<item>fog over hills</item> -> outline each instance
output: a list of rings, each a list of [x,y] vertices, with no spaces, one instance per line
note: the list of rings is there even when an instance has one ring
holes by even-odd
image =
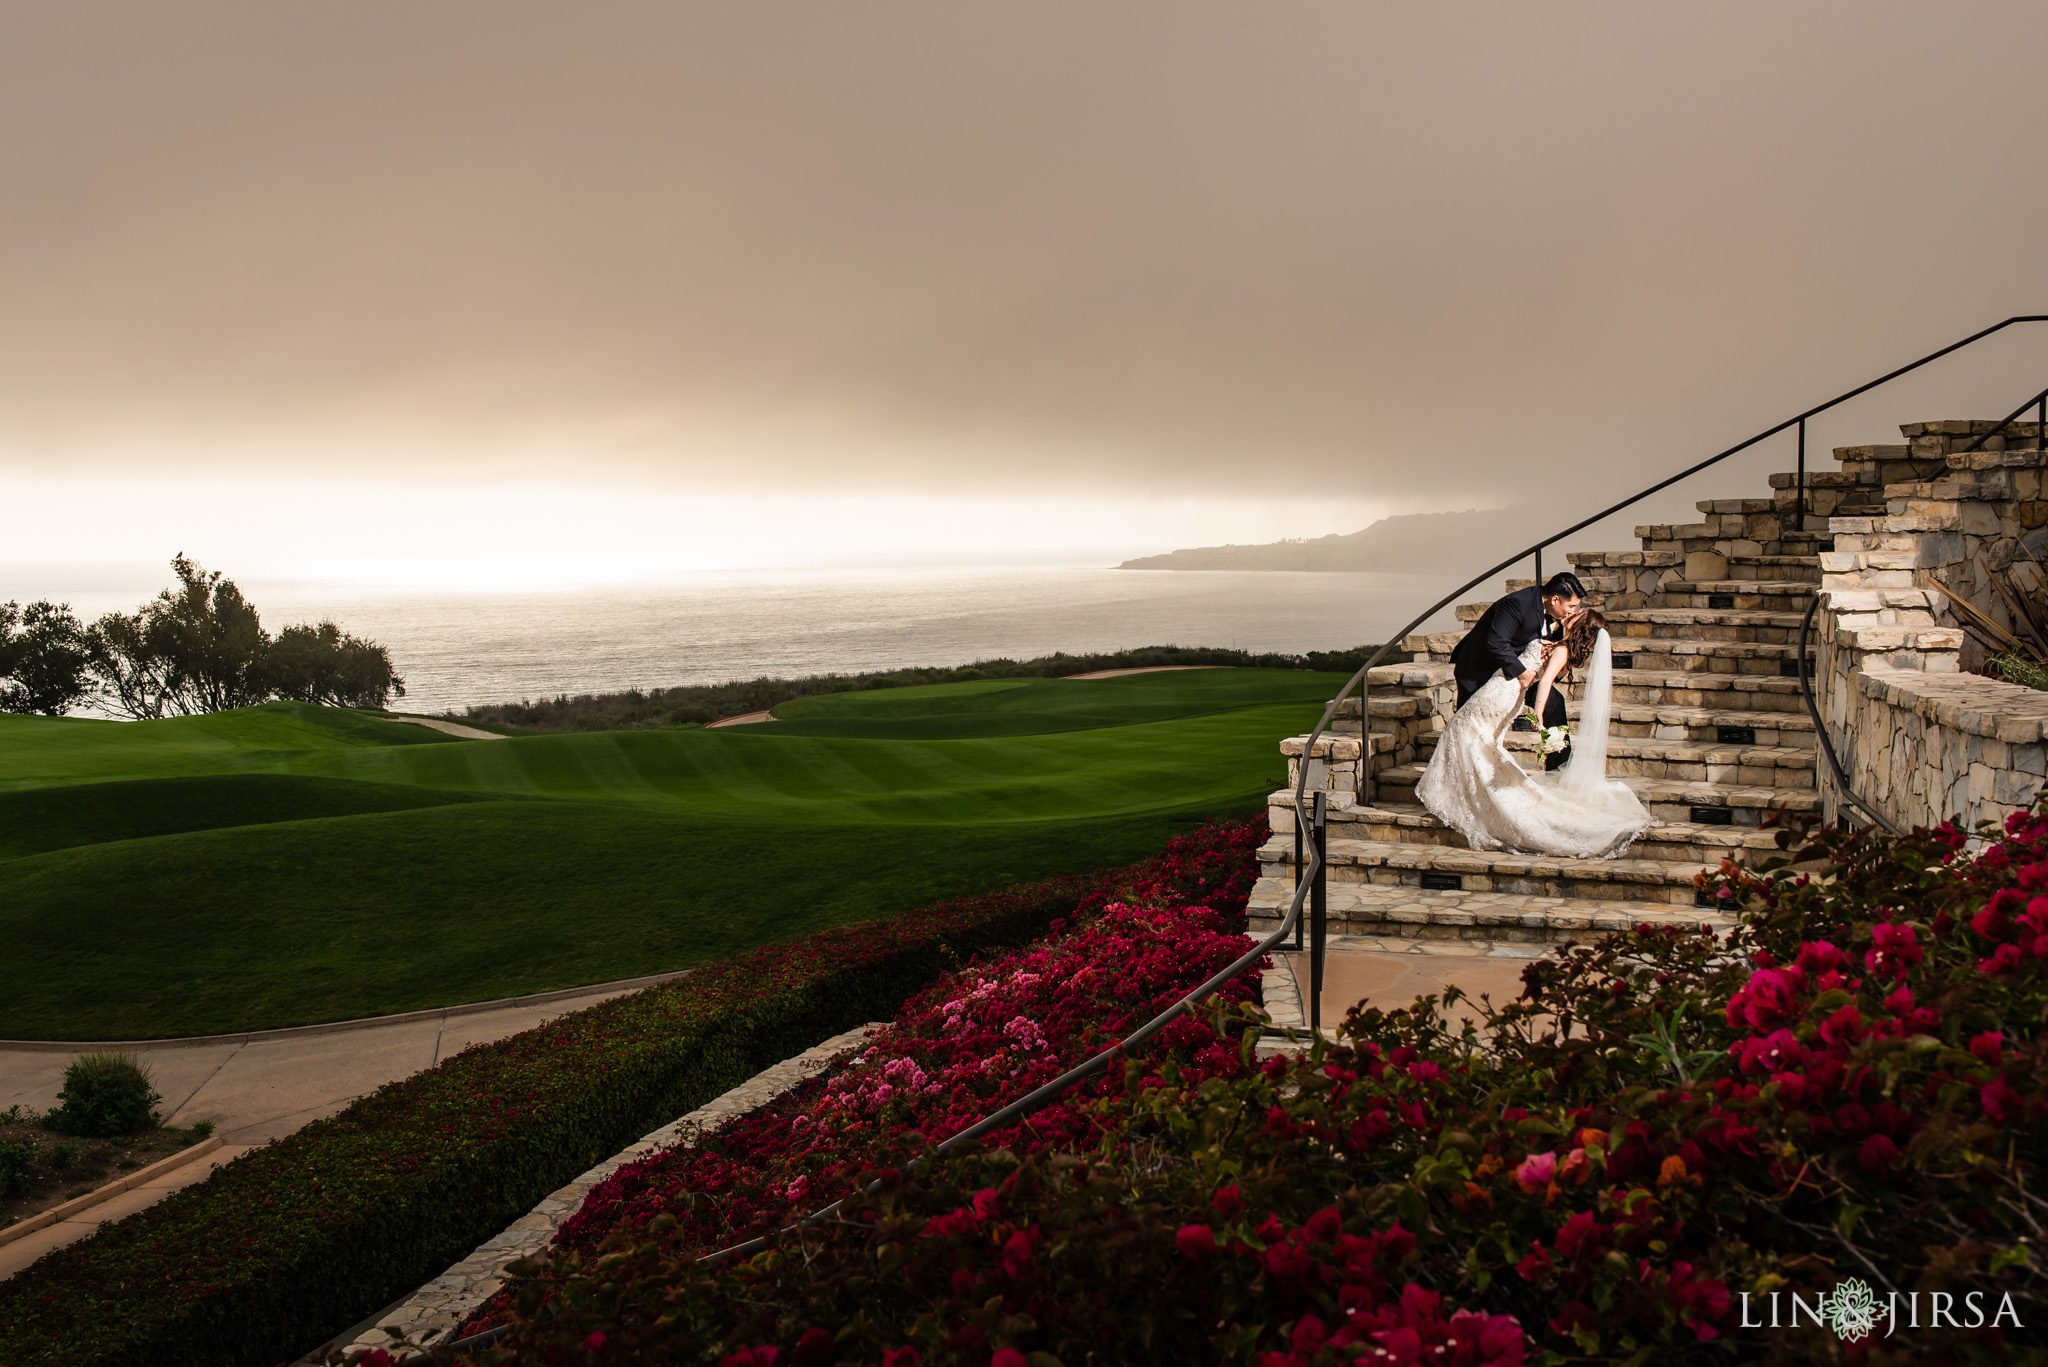
[[[1496,544],[1504,548],[1531,540],[1528,509],[1490,509],[1389,516],[1353,533],[1256,545],[1228,545],[1187,549],[1125,561],[1117,568],[1147,570],[1400,571],[1436,561],[1448,546]]]

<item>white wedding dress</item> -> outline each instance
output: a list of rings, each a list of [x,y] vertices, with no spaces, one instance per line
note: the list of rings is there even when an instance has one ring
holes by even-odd
[[[1473,849],[1577,857],[1618,857],[1654,820],[1628,786],[1605,777],[1612,688],[1611,644],[1607,632],[1601,631],[1588,668],[1580,718],[1573,728],[1571,757],[1565,767],[1552,773],[1524,772],[1502,743],[1509,728],[1524,709],[1523,692],[1514,680],[1497,673],[1454,712],[1419,783],[1416,796],[1429,811],[1464,836]],[[1538,669],[1542,656],[1541,641],[1532,641],[1521,657],[1525,668]]]

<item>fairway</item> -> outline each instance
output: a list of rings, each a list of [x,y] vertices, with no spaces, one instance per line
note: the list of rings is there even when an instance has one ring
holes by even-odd
[[[591,732],[469,742],[364,714],[292,704],[138,724],[0,716],[0,933],[9,945],[9,991],[0,1002],[0,1038],[139,1038],[271,1027],[447,1005],[685,967],[770,941],[1020,881],[1125,863],[1149,854],[1192,819],[1254,809],[1283,776],[1274,741],[1306,727],[1343,680],[1323,673],[1222,669],[1083,680],[999,680],[832,695],[786,703],[769,724],[712,730]]]

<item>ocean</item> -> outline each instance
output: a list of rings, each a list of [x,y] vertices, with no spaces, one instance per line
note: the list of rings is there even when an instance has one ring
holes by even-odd
[[[467,705],[569,694],[923,665],[958,665],[998,656],[1017,658],[1170,644],[1288,652],[1341,649],[1382,641],[1457,582],[1442,576],[1382,573],[1148,572],[1072,566],[709,572],[652,582],[557,592],[471,593],[296,580],[237,579],[269,629],[326,617],[387,647],[407,688],[403,711],[459,711]],[[56,566],[0,566],[0,599],[69,601],[82,618],[132,608],[169,582],[169,573]]]

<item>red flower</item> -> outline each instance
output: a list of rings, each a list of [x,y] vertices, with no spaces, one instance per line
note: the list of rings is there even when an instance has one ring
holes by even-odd
[[[605,1351],[608,1341],[605,1335],[600,1331],[594,1331],[584,1339],[582,1345],[585,1351],[594,1354],[601,1354]]]
[[[1549,1274],[1553,1266],[1552,1260],[1539,1239],[1531,1242],[1531,1252],[1517,1264],[1517,1272],[1526,1281],[1534,1282]]]
[[[835,1355],[835,1339],[825,1328],[813,1326],[799,1338],[792,1355],[794,1367],[827,1367]]]
[[[918,1351],[913,1347],[906,1346],[901,1348],[885,1350],[882,1356],[882,1367],[920,1367],[921,1360]]]
[[[1864,1141],[1859,1152],[1859,1164],[1866,1172],[1880,1176],[1891,1171],[1897,1164],[1899,1154],[1896,1144],[1888,1137],[1881,1134],[1872,1134]]]
[[[1996,1067],[2000,1064],[2002,1056],[2003,1033],[1996,1031],[1986,1031],[1972,1038],[1968,1046],[1971,1053],[1988,1066]]]
[[[995,1350],[991,1358],[989,1367],[1028,1367],[1028,1361],[1025,1355],[1016,1349],[1009,1347],[1003,1347]]]
[[[1182,1227],[1176,1234],[1176,1244],[1183,1257],[1199,1262],[1205,1261],[1214,1254],[1216,1245],[1212,1229],[1207,1224],[1191,1224]]]
[[[1217,1189],[1212,1199],[1212,1204],[1217,1213],[1225,1219],[1234,1221],[1244,1214],[1245,1206],[1240,1188],[1234,1184]]]
[[[1994,1121],[2005,1121],[2018,1115],[2022,1108],[2020,1099],[2003,1078],[1996,1078],[1979,1090],[1980,1104],[1987,1118]]]

